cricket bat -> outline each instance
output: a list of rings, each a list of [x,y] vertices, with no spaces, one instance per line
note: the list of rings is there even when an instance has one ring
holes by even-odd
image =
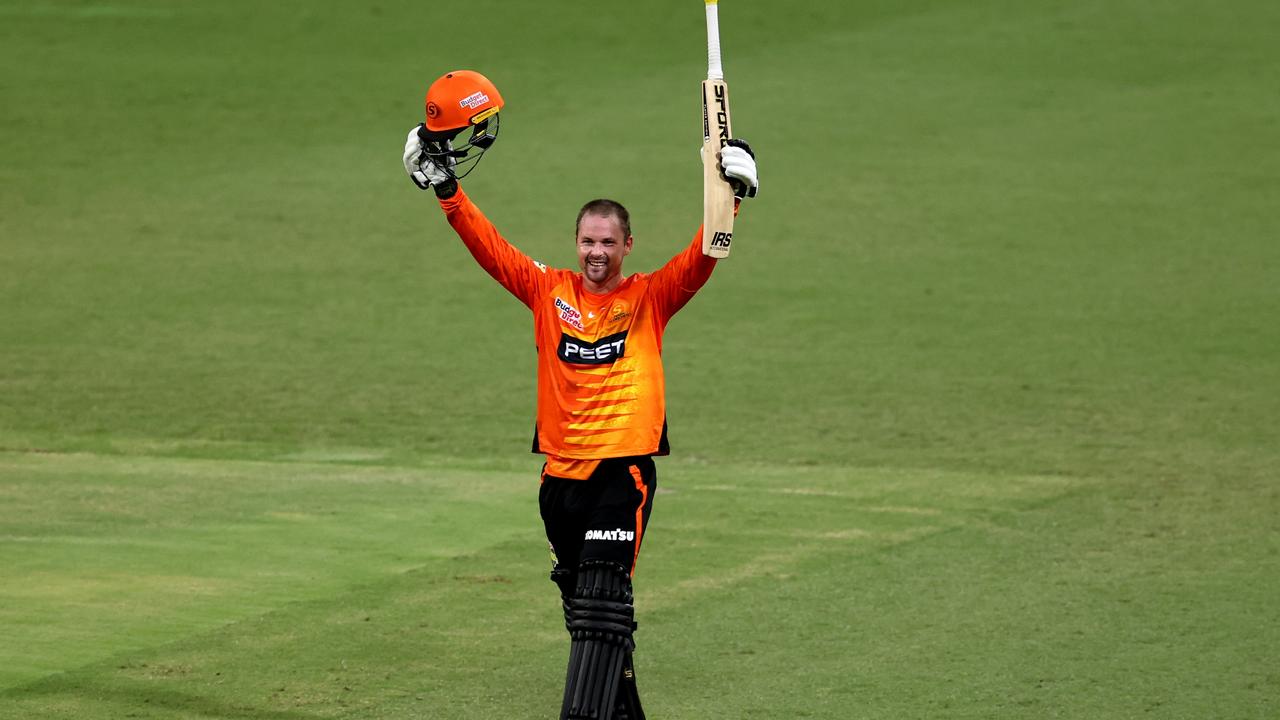
[[[716,258],[725,258],[730,254],[734,218],[735,198],[729,182],[721,175],[718,153],[731,137],[730,116],[727,87],[722,68],[719,37],[717,0],[705,0],[708,55],[708,78],[702,82],[704,138],[702,152],[704,171],[704,212],[702,246],[702,254]]]

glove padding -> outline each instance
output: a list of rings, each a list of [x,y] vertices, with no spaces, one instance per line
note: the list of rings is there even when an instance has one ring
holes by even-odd
[[[759,185],[756,161],[752,150],[746,141],[734,138],[729,140],[719,154],[721,171],[724,176],[730,183],[737,198],[756,197]]]
[[[406,139],[403,157],[404,167],[411,180],[422,190],[433,188],[438,197],[445,198],[452,196],[456,192],[457,182],[450,171],[437,165],[426,152],[427,145],[418,134],[423,125],[419,125],[410,130]],[[450,142],[446,141],[442,149],[446,151],[451,150]],[[452,158],[448,161],[452,164]]]

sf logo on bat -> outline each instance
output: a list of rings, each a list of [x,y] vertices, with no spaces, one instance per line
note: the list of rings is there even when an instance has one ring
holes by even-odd
[[[726,145],[729,139],[729,127],[728,113],[726,105],[725,87],[721,84],[714,87],[715,101],[718,107],[717,118],[719,137],[719,146],[722,148]]]
[[[711,247],[722,247],[727,249],[730,247],[732,240],[732,232],[715,232],[713,235],[710,243]]]

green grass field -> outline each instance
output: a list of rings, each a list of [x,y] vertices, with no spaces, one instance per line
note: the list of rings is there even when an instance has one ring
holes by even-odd
[[[763,187],[740,216],[733,255],[668,330],[665,349],[673,456],[659,462],[660,491],[636,578],[639,682],[651,718],[935,719],[940,718],[1276,718],[1280,709],[1280,123],[1280,5],[1252,0],[1215,5],[1175,0],[865,0],[776,4],[724,0],[721,22],[736,131],[758,150]],[[398,154],[430,80],[450,68],[479,68],[507,99],[499,142],[464,186],[512,241],[543,262],[572,266],[572,216],[586,199],[613,196],[631,207],[637,243],[627,268],[649,271],[686,244],[701,215],[698,84],[705,72],[702,8],[691,0],[626,3],[299,3],[34,0],[0,6],[0,718],[476,719],[556,717],[567,645],[536,506],[537,457],[527,454],[535,392],[528,312],[475,267],[429,198],[405,179]]]

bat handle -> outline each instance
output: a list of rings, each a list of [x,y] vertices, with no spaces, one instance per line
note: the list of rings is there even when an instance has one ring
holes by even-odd
[[[706,13],[708,60],[708,79],[719,80],[724,78],[721,56],[718,22],[718,5],[716,0],[706,0]]]

